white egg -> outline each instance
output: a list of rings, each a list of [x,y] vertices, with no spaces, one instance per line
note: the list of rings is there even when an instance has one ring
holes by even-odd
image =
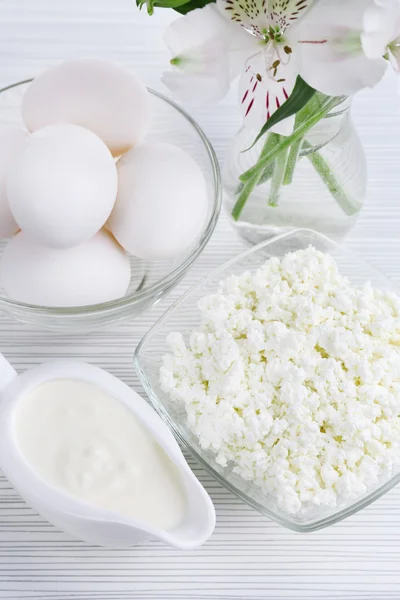
[[[25,93],[22,104],[22,117],[29,131],[34,131],[45,126],[60,123],[70,123],[80,125],[92,131],[104,141],[115,157],[122,154],[138,143],[146,133],[150,118],[150,97],[144,85],[131,71],[106,60],[96,59],[83,59],[66,62],[45,71],[34,80]]]
[[[19,228],[11,212],[7,198],[6,183],[6,179],[10,166],[16,155],[20,152],[28,134],[17,126],[10,124],[0,124],[0,238],[8,237],[17,232]]]
[[[67,307],[82,306],[110,301],[124,296],[129,286],[131,273],[129,260],[126,254],[109,233],[102,229],[92,239],[72,248],[60,249],[50,248],[37,243],[22,231],[9,241],[1,258],[0,265],[0,282],[6,293],[11,299],[24,303],[51,307]]]
[[[123,156],[117,163],[118,177],[118,193],[116,202],[107,226],[122,246],[129,252],[143,259],[156,260],[171,258],[181,253],[196,240],[202,229],[207,210],[207,193],[205,180],[202,171],[194,160],[181,149],[167,143],[144,143]]]
[[[20,228],[40,243],[55,247],[70,247],[90,238],[104,225],[113,207],[117,191],[117,173],[113,157],[105,144],[92,132],[76,125],[55,125],[41,129],[30,136],[25,143],[22,150],[12,163],[7,179],[7,190],[9,205],[14,217]]]

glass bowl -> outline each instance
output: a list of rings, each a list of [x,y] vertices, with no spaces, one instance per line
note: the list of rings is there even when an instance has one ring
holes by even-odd
[[[374,287],[395,291],[395,286],[383,275],[349,251],[324,236],[308,230],[296,230],[258,245],[238,256],[207,276],[185,294],[156,322],[137,347],[134,357],[134,363],[142,384],[153,405],[170,427],[177,438],[213,476],[245,502],[266,516],[286,527],[298,532],[310,532],[336,523],[360,510],[384,494],[400,481],[400,467],[390,479],[381,480],[377,486],[369,489],[367,493],[348,504],[333,509],[317,507],[304,515],[291,515],[284,511],[271,496],[265,494],[254,484],[243,479],[228,466],[224,468],[217,464],[214,454],[201,448],[197,437],[188,427],[185,408],[179,403],[170,400],[169,396],[161,390],[159,382],[159,371],[163,355],[169,352],[165,337],[171,332],[180,331],[186,343],[192,329],[199,325],[198,301],[204,296],[215,292],[220,281],[233,274],[238,275],[247,270],[253,271],[270,257],[277,256],[281,257],[288,252],[306,248],[311,245],[321,251],[329,253],[336,259],[341,273],[349,278],[352,284],[360,285],[369,280]]]
[[[129,288],[125,296],[117,300],[95,305],[69,308],[52,308],[26,304],[8,299],[0,287],[0,309],[20,321],[56,331],[80,333],[116,323],[137,316],[155,304],[176,285],[205,247],[215,228],[221,208],[221,186],[219,166],[214,150],[203,132],[193,119],[176,104],[157,92],[149,89],[152,107],[152,120],[146,140],[167,142],[177,145],[193,157],[202,170],[207,183],[208,203],[208,211],[201,234],[184,254],[173,260],[169,260],[147,263],[135,257],[131,257],[132,276]],[[13,123],[23,127],[20,112],[22,96],[31,80],[26,80],[9,86],[0,90],[0,122]],[[0,260],[7,240],[0,240]]]

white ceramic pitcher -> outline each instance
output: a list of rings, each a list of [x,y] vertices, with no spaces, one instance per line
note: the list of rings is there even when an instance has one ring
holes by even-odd
[[[79,361],[57,361],[45,363],[19,375],[0,353],[0,466],[9,480],[24,499],[52,524],[78,538],[91,544],[120,548],[140,544],[156,538],[180,549],[190,549],[200,546],[211,536],[215,526],[215,512],[211,499],[189,467],[174,437],[166,425],[152,408],[135,392],[121,381],[104,370]],[[178,468],[186,494],[187,508],[185,518],[180,525],[168,531],[157,529],[145,523],[109,510],[104,510],[91,506],[52,486],[38,476],[24,459],[18,448],[13,425],[13,415],[19,401],[25,393],[42,384],[57,379],[67,379],[82,380],[96,385],[123,403],[135,416]]]

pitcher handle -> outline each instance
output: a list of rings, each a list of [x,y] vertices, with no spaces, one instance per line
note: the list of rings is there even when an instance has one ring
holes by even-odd
[[[17,378],[17,373],[15,370],[2,354],[0,352],[0,391],[1,393],[16,376]]]

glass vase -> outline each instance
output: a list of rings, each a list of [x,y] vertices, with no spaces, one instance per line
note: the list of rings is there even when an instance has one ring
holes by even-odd
[[[258,131],[243,126],[236,135],[229,150],[223,169],[225,208],[233,226],[246,241],[254,244],[297,228],[308,228],[324,234],[339,242],[355,224],[366,195],[367,174],[365,153],[351,118],[351,99],[320,97],[310,102],[296,117],[293,133],[289,137],[268,132],[254,144]]]

